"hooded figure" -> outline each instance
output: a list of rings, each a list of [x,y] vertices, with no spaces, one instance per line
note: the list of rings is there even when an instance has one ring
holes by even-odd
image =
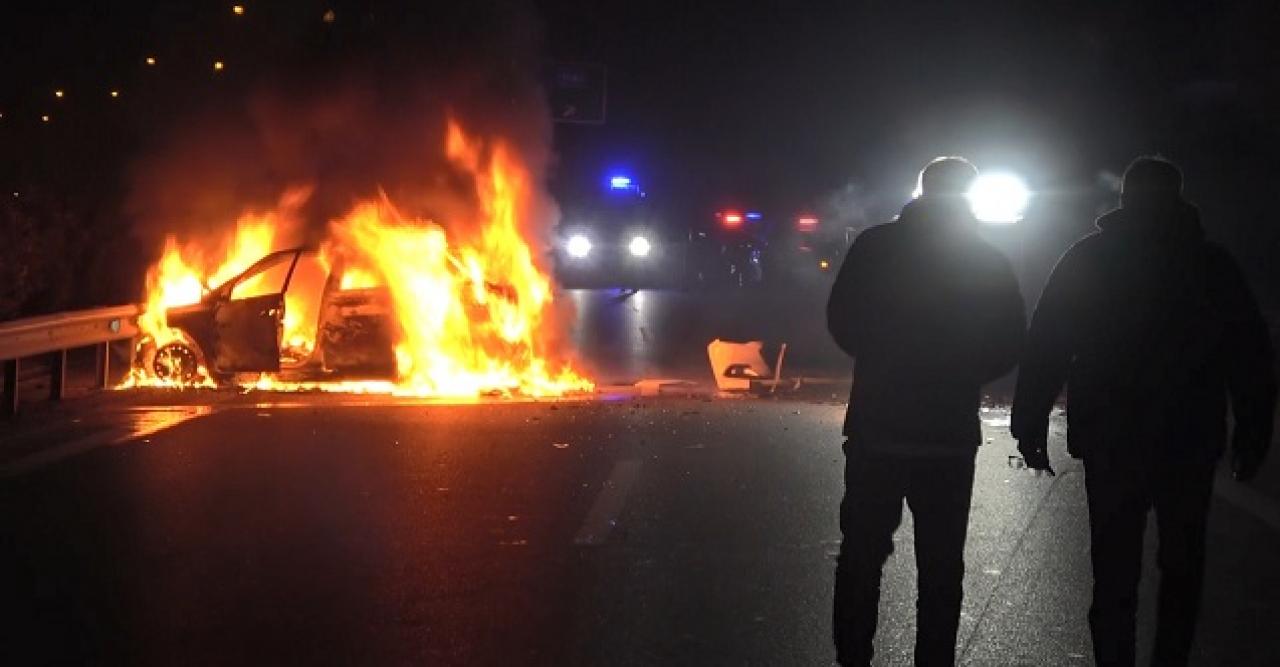
[[[952,664],[962,596],[963,558],[976,452],[981,440],[978,414],[981,386],[1009,372],[1016,362],[1025,326],[1024,304],[1008,259],[978,235],[978,226],[964,194],[978,172],[961,158],[938,158],[920,173],[921,197],[907,204],[896,221],[864,231],[850,248],[833,287],[828,306],[828,326],[836,343],[855,360],[855,377],[845,423],[846,491],[839,513],[843,538],[836,571],[834,636],[841,665],[866,665],[872,658],[882,567],[893,549],[892,536],[900,521],[904,499],[912,506],[919,580],[916,664]]]
[[[1204,561],[1204,534],[1215,464],[1225,449],[1228,396],[1234,417],[1233,462],[1238,477],[1254,476],[1270,444],[1276,389],[1267,327],[1237,265],[1223,248],[1205,240],[1197,209],[1181,197],[1182,177],[1175,165],[1158,158],[1139,158],[1126,170],[1120,207],[1097,220],[1099,231],[1076,243],[1058,262],[1037,305],[1019,375],[1011,427],[1021,449],[1033,467],[1048,467],[1045,452],[1049,413],[1064,384],[1069,392],[1068,449],[1084,461],[1090,514],[1094,592],[1089,618],[1098,665],[1132,665],[1135,659],[1135,618],[1146,513],[1154,506],[1159,534],[1160,595],[1154,665],[1186,664],[1199,608]]]

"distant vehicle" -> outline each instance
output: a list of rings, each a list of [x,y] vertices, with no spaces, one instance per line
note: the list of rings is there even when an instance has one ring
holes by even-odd
[[[776,284],[828,284],[832,281],[848,245],[846,230],[829,228],[817,215],[801,213],[776,230],[768,259],[770,282]]]
[[[630,176],[615,174],[607,179],[603,191],[565,203],[565,213],[556,231],[555,246],[552,251],[557,279],[565,287],[602,287],[635,288],[675,286],[679,284],[685,260],[686,240],[674,236],[662,223],[647,195]]]
[[[216,384],[226,383],[238,372],[279,372],[286,369],[316,376],[336,373],[390,376],[395,371],[390,296],[384,288],[344,288],[342,267],[326,268],[315,250],[296,248],[270,253],[244,272],[208,292],[199,303],[167,309],[167,324],[177,338],[157,347],[153,340],[141,341],[137,362],[163,380],[190,382],[198,380],[202,367]],[[287,315],[291,330],[305,331],[304,340],[288,340],[285,334]]]
[[[763,214],[754,210],[726,209],[715,212],[713,224],[697,226],[691,233],[689,258],[689,272],[692,285],[704,288],[743,288],[760,285],[766,278],[765,264],[769,245],[766,233],[766,225]]]

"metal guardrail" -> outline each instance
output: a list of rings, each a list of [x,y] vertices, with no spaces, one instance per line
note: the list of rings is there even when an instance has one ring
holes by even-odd
[[[57,401],[63,397],[66,387],[67,354],[69,350],[87,347],[97,347],[96,385],[101,389],[107,386],[110,374],[110,344],[114,341],[134,338],[138,333],[136,320],[142,309],[137,304],[69,312],[23,319],[0,323],[0,361],[3,365],[3,401],[0,405],[0,415],[16,415],[19,402],[19,373],[21,360],[50,354],[50,398]]]

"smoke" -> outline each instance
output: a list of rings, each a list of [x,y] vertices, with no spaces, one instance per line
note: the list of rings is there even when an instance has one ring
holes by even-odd
[[[858,232],[876,222],[874,216],[877,203],[864,185],[856,181],[850,180],[846,184],[824,196],[818,204],[818,213],[829,229],[852,229]]]
[[[1099,187],[1108,192],[1118,194],[1121,190],[1123,179],[1122,175],[1108,169],[1104,169],[1097,172],[1096,177],[1096,181]]]
[[[299,223],[277,245],[319,242],[329,221],[347,214],[355,202],[386,194],[405,216],[432,219],[448,229],[475,218],[472,182],[444,155],[447,118],[455,118],[470,136],[500,140],[517,152],[530,171],[540,198],[528,232],[536,238],[545,235],[557,212],[541,188],[551,155],[551,121],[538,80],[539,43],[537,24],[528,14],[516,11],[492,12],[472,21],[472,28],[490,38],[471,44],[459,37],[447,48],[421,49],[390,33],[385,44],[374,49],[363,40],[320,61],[282,66],[189,110],[157,134],[149,150],[133,166],[127,210],[142,248],[158,254],[164,235],[215,243],[246,210],[271,210],[285,191],[307,187],[313,193],[299,212]],[[395,24],[401,17],[383,14],[382,25]]]

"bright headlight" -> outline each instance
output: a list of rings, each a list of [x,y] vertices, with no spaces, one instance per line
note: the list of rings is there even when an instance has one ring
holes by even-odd
[[[648,239],[643,236],[636,236],[631,239],[628,247],[630,254],[635,257],[645,257],[650,253],[651,245]]]
[[[998,223],[1013,223],[1019,221],[1025,213],[1031,194],[1025,183],[1017,176],[1005,173],[981,174],[973,183],[967,194],[974,215],[983,222]]]
[[[589,239],[585,235],[578,234],[569,238],[566,244],[566,250],[571,257],[579,259],[587,257],[592,249],[592,245]]]

